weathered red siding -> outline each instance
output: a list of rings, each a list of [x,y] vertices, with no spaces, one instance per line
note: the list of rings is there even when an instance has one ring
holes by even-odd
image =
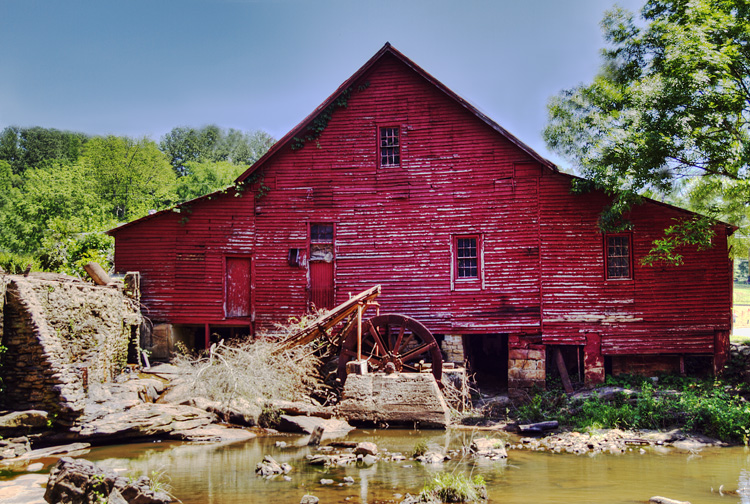
[[[436,334],[511,334],[511,346],[537,355],[542,347],[537,344],[586,345],[586,362],[601,367],[601,355],[666,353],[681,354],[719,352],[730,325],[730,282],[725,228],[718,226],[714,247],[704,252],[686,251],[683,267],[643,266],[638,263],[664,228],[689,213],[650,201],[632,211],[633,280],[605,280],[603,238],[596,221],[608,198],[601,194],[572,195],[570,179],[398,54],[385,49],[345,84],[350,91],[346,107],[337,108],[320,136],[294,151],[292,136],[303,136],[306,119],[249,172],[261,177],[269,191],[256,199],[251,192],[211,195],[188,204],[177,213],[163,212],[116,230],[116,269],[142,271],[144,303],[153,319],[178,323],[231,323],[224,311],[226,257],[240,255],[251,264],[250,316],[238,320],[262,327],[307,310],[311,301],[320,302],[311,292],[309,224],[335,223],[333,274],[335,303],[375,284],[382,284],[381,312],[400,312],[417,318]],[[479,237],[481,276],[476,282],[456,282],[452,253],[456,235]],[[401,167],[378,167],[378,127],[400,127]],[[290,263],[290,249],[300,250],[300,266]],[[528,357],[516,351],[511,359]]]
[[[633,270],[632,280],[606,280],[604,265],[604,238],[597,228],[598,214],[608,200],[604,195],[596,193],[576,195],[570,193],[570,177],[556,174],[543,177],[541,204],[543,332],[545,343],[572,342],[583,344],[587,331],[601,334],[601,347],[603,355],[626,354],[646,354],[670,352],[676,354],[713,353],[715,332],[730,330],[731,283],[725,226],[717,225],[712,248],[699,252],[688,248],[684,250],[684,264],[679,266],[657,265],[648,267],[639,261],[648,254],[654,240],[661,237],[664,229],[679,219],[690,217],[689,213],[667,205],[649,202],[635,208],[629,217],[632,224]]]

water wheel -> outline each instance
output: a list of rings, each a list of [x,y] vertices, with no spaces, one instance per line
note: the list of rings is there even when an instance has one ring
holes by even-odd
[[[376,316],[362,323],[362,337],[361,358],[369,361],[369,365],[377,371],[385,371],[387,365],[392,362],[397,372],[420,372],[422,364],[430,364],[432,372],[439,385],[442,377],[442,358],[438,343],[428,329],[418,321],[408,316],[397,314],[385,314]],[[355,323],[350,329],[341,346],[338,369],[338,374],[342,381],[346,378],[346,363],[357,358],[357,328]]]

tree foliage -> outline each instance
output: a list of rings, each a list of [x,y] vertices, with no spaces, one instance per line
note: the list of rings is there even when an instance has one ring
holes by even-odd
[[[725,219],[740,225],[745,225],[750,197],[750,148],[748,124],[750,113],[750,3],[745,0],[649,0],[642,9],[640,21],[627,11],[616,9],[607,13],[602,23],[605,38],[609,45],[603,52],[604,63],[593,82],[563,91],[551,100],[548,107],[550,119],[544,135],[550,148],[572,160],[580,174],[593,182],[593,186],[615,196],[612,205],[602,215],[602,227],[612,229],[629,225],[623,216],[643,195],[683,202],[709,218]],[[696,238],[685,238],[697,229],[711,230],[710,219],[698,219],[692,222],[677,223],[661,244],[665,257],[680,261],[674,247]],[[699,243],[705,245],[710,239],[710,233],[703,233]]]
[[[52,271],[83,274],[83,265],[92,259],[105,265],[111,262],[113,239],[104,233],[118,224],[146,215],[150,210],[158,210],[226,187],[272,144],[273,138],[262,132],[245,133],[235,130],[224,131],[212,126],[204,134],[213,139],[207,160],[201,152],[192,160],[183,162],[184,171],[179,178],[170,162],[173,158],[149,138],[136,139],[120,136],[90,137],[83,134],[36,127],[28,128],[9,127],[0,132],[0,264],[12,271],[29,262]]]
[[[224,130],[215,125],[210,125],[199,129],[188,127],[176,127],[163,137],[160,143],[161,150],[169,156],[171,165],[180,177],[189,174],[188,163],[193,162],[203,163],[224,161],[235,164],[251,165],[265,153],[274,143],[274,138],[262,131],[254,131],[246,133],[234,129]]]
[[[4,129],[0,134],[0,159],[10,163],[14,173],[19,174],[31,167],[39,167],[43,164],[58,161],[76,162],[81,154],[84,145],[88,138],[85,134],[38,127],[22,128],[12,126]]]

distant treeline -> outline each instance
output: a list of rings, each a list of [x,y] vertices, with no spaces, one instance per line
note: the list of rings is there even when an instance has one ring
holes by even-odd
[[[82,272],[81,266],[92,259],[106,266],[111,262],[112,240],[104,231],[147,214],[150,209],[159,210],[225,187],[266,152],[276,140],[263,131],[245,132],[211,125],[202,128],[182,127],[174,128],[157,143],[148,137],[138,139],[121,136],[90,136],[82,133],[39,127],[26,128],[6,127],[0,134],[0,266],[11,272],[22,269],[30,262],[37,269],[75,274]]]

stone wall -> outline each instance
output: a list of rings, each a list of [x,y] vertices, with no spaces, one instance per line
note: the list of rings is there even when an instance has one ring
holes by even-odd
[[[465,356],[463,344],[463,339],[461,335],[454,335],[446,334],[441,343],[441,349],[445,357],[445,362],[450,362],[462,364],[464,362]]]
[[[50,412],[62,423],[73,421],[81,412],[89,383],[101,383],[109,381],[126,365],[129,344],[138,345],[138,329],[141,319],[139,306],[115,287],[99,287],[59,275],[34,274],[29,277],[13,275],[0,275],[0,299],[4,316],[0,325],[0,336],[6,349],[0,373],[4,384],[3,405],[9,409],[40,409]]]
[[[739,380],[743,380],[750,383],[750,344],[730,343],[730,357],[725,373],[730,375],[728,378]]]
[[[546,354],[544,345],[533,344],[516,335],[510,335],[509,340],[508,373],[508,393],[511,398],[526,397],[535,387],[544,390],[546,385]]]

